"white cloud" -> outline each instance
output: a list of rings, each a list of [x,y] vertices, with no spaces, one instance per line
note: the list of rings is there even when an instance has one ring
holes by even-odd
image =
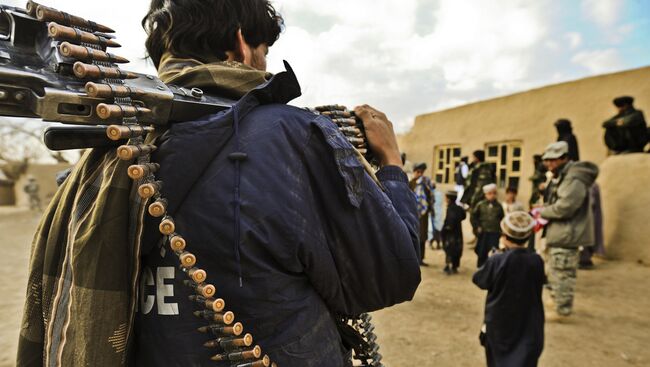
[[[582,0],[582,8],[589,18],[602,26],[612,26],[619,20],[625,0]]]
[[[565,37],[568,42],[571,49],[575,49],[581,46],[583,40],[582,35],[581,33],[575,32],[570,32],[565,35]]]
[[[335,102],[347,104],[364,103],[376,104],[396,120],[400,130],[406,128],[414,115],[438,107],[447,107],[438,101],[468,100],[466,93],[473,93],[484,87],[504,92],[515,89],[526,76],[533,58],[532,51],[543,38],[547,31],[541,14],[546,1],[530,2],[515,0],[503,0],[488,2],[477,0],[446,0],[430,1],[423,7],[424,0],[403,0],[399,2],[360,0],[352,2],[337,1],[324,7],[321,2],[313,0],[277,0],[276,4],[285,17],[288,27],[270,54],[270,66],[277,69],[281,67],[281,59],[285,58],[293,64],[303,85],[304,96],[298,103],[310,105]],[[309,32],[301,26],[292,26],[292,15],[304,15],[306,11],[318,12],[326,17],[334,19],[336,25],[321,32]],[[441,98],[444,91],[449,91],[452,95]],[[419,24],[421,18],[429,24]],[[362,14],[356,18],[349,14]]]
[[[602,73],[615,71],[621,69],[623,65],[622,59],[619,53],[616,49],[605,49],[603,50],[582,51],[573,56],[572,62],[585,68],[592,73]]]

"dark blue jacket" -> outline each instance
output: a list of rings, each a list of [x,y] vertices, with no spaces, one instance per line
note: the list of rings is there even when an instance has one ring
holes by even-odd
[[[335,367],[344,365],[341,343],[332,314],[354,315],[383,308],[412,299],[420,280],[416,211],[414,197],[400,168],[387,166],[377,173],[385,192],[374,183],[358,161],[351,145],[328,118],[282,104],[288,99],[281,91],[291,87],[292,79],[281,73],[266,85],[246,95],[231,109],[196,121],[173,125],[161,140],[154,158],[162,167],[157,177],[164,182],[163,195],[169,199],[169,211],[175,220],[177,230],[187,241],[187,250],[195,254],[198,260],[197,266],[208,271],[208,282],[216,286],[217,293],[266,353],[281,367],[312,366]],[[177,268],[178,260],[168,249],[157,231],[158,221],[150,220],[145,234],[140,309],[137,322],[138,344],[138,366],[215,366],[208,358],[220,351],[201,347],[210,337],[195,330],[208,323],[191,314],[200,307],[187,301],[191,291],[181,283],[188,278]],[[246,153],[246,160],[235,161],[232,153]]]

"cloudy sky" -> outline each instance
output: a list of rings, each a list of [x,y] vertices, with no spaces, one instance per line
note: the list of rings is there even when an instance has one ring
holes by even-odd
[[[293,103],[303,106],[336,103],[350,105],[369,103],[385,111],[402,132],[409,129],[416,115],[545,85],[610,72],[650,65],[650,0],[378,0],[274,0],[274,4],[286,19],[286,30],[269,54],[269,69],[273,72],[282,71],[282,59],[288,60],[297,73],[303,89],[303,97]],[[136,71],[154,73],[153,67],[143,60],[143,41],[145,36],[138,23],[148,7],[149,0],[113,0],[106,9],[101,8],[98,1],[42,0],[45,4],[104,23],[118,30],[118,39],[124,46],[118,53],[130,58]],[[4,3],[23,6],[24,1],[0,0]]]

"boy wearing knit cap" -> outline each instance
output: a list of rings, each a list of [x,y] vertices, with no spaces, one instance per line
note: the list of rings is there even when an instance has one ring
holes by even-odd
[[[544,312],[542,300],[542,290],[545,279],[543,259],[535,253],[527,251],[526,244],[533,231],[535,222],[529,214],[521,211],[508,214],[500,224],[502,231],[502,242],[505,247],[504,252],[496,254],[488,259],[486,263],[473,275],[473,282],[480,288],[488,291],[485,309],[485,328],[481,336],[482,345],[486,348],[487,367],[536,367],[544,346]]]
[[[481,267],[486,261],[491,250],[499,247],[499,240],[501,235],[500,222],[505,216],[503,207],[497,200],[497,188],[496,184],[489,184],[482,187],[485,198],[476,205],[472,210],[471,221],[473,226],[476,230],[478,237],[478,241],[475,250],[478,257],[477,267]]]

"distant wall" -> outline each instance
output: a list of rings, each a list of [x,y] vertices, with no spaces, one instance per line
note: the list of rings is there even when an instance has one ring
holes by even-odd
[[[608,255],[614,258],[635,261],[640,260],[650,265],[650,154],[633,154],[622,156],[613,156],[606,159],[601,165],[601,171],[598,181],[601,191],[604,219],[605,243]]]
[[[461,144],[463,155],[471,155],[472,150],[483,149],[485,143],[509,140],[522,141],[523,155],[520,193],[522,201],[527,199],[530,194],[531,186],[526,179],[534,173],[531,155],[541,153],[547,144],[555,140],[557,136],[553,123],[559,118],[567,118],[572,121],[579,144],[581,159],[601,163],[608,156],[603,140],[602,122],[616,113],[611,101],[619,95],[633,95],[636,100],[635,105],[646,112],[646,117],[650,117],[650,67],[598,76],[542,88],[433,113],[418,116],[411,131],[399,137],[400,147],[407,155],[410,162],[425,162],[433,168],[434,146],[440,144]],[[433,174],[432,169],[426,174]]]

